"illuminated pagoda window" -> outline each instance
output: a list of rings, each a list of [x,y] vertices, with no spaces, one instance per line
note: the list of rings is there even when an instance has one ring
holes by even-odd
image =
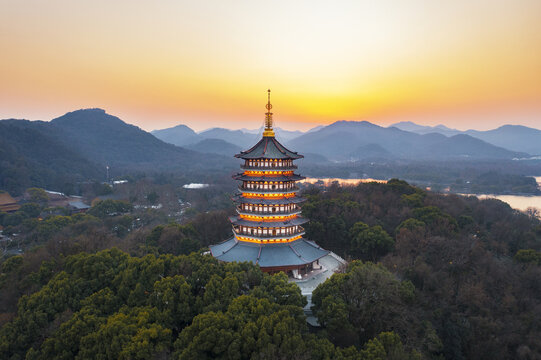
[[[305,178],[293,172],[298,168],[292,161],[304,157],[286,148],[276,140],[273,128],[272,107],[270,100],[270,90],[268,90],[268,103],[266,104],[265,127],[261,140],[251,148],[234,156],[245,161],[241,166],[242,172],[233,177],[239,181],[238,192],[235,196],[237,215],[230,217],[233,229],[233,237],[219,244],[210,246],[211,255],[224,262],[247,261],[258,264],[263,271],[272,272],[283,271],[294,277],[298,277],[314,268],[319,268],[319,260],[330,252],[323,249],[315,243],[304,238],[305,231],[302,225],[309,221],[301,216],[301,203],[305,200],[297,195],[299,189],[295,183]]]

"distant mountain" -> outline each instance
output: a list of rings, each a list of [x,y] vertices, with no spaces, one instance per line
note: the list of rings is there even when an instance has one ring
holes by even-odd
[[[163,142],[152,135],[135,126],[127,124],[118,118],[108,114],[103,109],[85,109],[68,113],[51,121],[53,127],[68,135],[62,140],[71,147],[77,149],[86,157],[97,163],[131,169],[138,168],[151,167],[156,170],[163,169],[173,170],[183,168],[194,168],[203,163],[208,164],[213,159],[207,159],[201,154]]]
[[[204,139],[197,143],[189,146],[187,148],[201,153],[210,153],[223,155],[232,157],[243,149],[239,146],[232,144],[220,139]]]
[[[238,164],[229,156],[215,154],[210,157],[205,154],[168,144],[135,126],[130,125],[100,109],[85,109],[68,113],[49,122],[18,120],[0,120],[0,188],[17,192],[29,186],[39,186],[61,191],[65,183],[71,186],[75,183],[89,178],[103,180],[105,166],[112,166],[113,173],[139,171],[193,172],[197,170],[227,170]]]
[[[285,143],[290,141],[304,134],[304,132],[298,130],[294,131],[286,130],[278,127],[274,129],[276,137],[278,140]]]
[[[409,121],[407,122],[400,122],[389,126],[394,127],[407,131],[419,134],[438,133],[447,136],[452,136],[460,134],[465,134],[484,141],[490,144],[514,151],[527,153],[533,155],[541,155],[541,130],[536,129],[519,125],[505,125],[495,129],[486,131],[472,130],[462,131],[449,128],[443,125],[439,125],[434,127],[419,125]]]
[[[262,126],[258,129],[253,129],[241,128],[240,131],[241,131],[248,134],[258,134],[262,133],[263,129],[263,126]]]
[[[298,161],[299,167],[301,167],[301,169],[304,164],[320,164],[325,163],[329,161],[327,158],[322,155],[313,153],[303,153],[301,154],[305,157],[299,160]]]
[[[362,145],[349,154],[349,157],[353,159],[360,159],[369,160],[386,159],[394,157],[391,153],[378,144],[370,143],[371,144]]]
[[[462,158],[475,159],[496,158],[507,159],[528,155],[523,153],[510,151],[487,143],[483,141],[464,134],[454,136],[449,138],[441,134],[433,133],[422,135],[392,127],[386,128],[364,121],[359,122],[351,121],[339,121],[316,131],[307,133],[291,141],[289,146],[300,152],[308,152],[320,154],[332,160],[348,160],[363,159],[369,156],[403,159],[445,159]]]
[[[194,144],[202,140],[200,136],[193,130],[187,126],[182,124],[171,128],[156,130],[151,131],[151,134],[163,141],[167,143],[179,146],[183,146],[190,145]]]
[[[256,129],[248,129],[244,128],[239,130],[232,130],[224,128],[211,128],[197,133],[185,125],[178,125],[174,127],[158,130],[154,130],[150,133],[162,141],[182,147],[192,148],[197,143],[205,139],[216,139],[224,141],[230,144],[235,144],[239,146],[243,149],[247,149],[257,143],[263,132],[263,127]],[[285,143],[303,134],[301,131],[294,131],[286,130],[278,127],[274,129],[278,141]]]
[[[377,143],[391,153],[397,153],[400,149],[404,149],[411,141],[404,142],[406,138],[411,138],[418,135],[400,130],[395,128],[383,128],[365,121],[360,122],[350,121],[338,121],[316,131],[307,133],[291,141],[288,145],[301,153],[308,152],[320,154],[332,160],[349,160],[349,155],[357,150],[360,146]]]
[[[203,139],[219,139],[227,142],[233,144],[237,145],[244,149],[252,146],[257,143],[260,137],[259,134],[249,134],[244,132],[240,130],[231,130],[223,128],[212,128],[199,133],[198,135]]]
[[[276,136],[279,141],[286,142],[291,140],[303,134],[304,134],[304,132],[297,130],[294,131],[283,129],[279,127],[275,127],[274,129]],[[243,128],[239,130],[246,134],[257,135],[261,136],[263,132],[263,126],[259,127],[261,128],[255,129],[249,129]]]
[[[444,125],[438,125],[433,127],[431,126],[427,126],[419,125],[410,121],[399,122],[391,125],[388,127],[395,127],[402,130],[412,132],[419,134],[438,133],[442,134],[446,136],[451,136],[456,135],[462,132],[459,130],[449,128]]]
[[[19,195],[24,189],[35,186],[50,189],[56,189],[65,192],[72,192],[74,183],[90,179],[102,179],[104,172],[94,163],[83,156],[76,150],[62,142],[60,134],[54,134],[49,123],[39,121],[17,120],[0,120],[0,188],[8,191],[13,195]]]
[[[239,145],[244,151],[257,143],[261,137],[263,132],[262,128],[256,131],[244,129],[242,130],[233,130],[222,128],[213,128],[201,132],[197,135],[205,139],[219,139],[229,143]],[[280,128],[275,128],[274,131],[278,140],[284,143],[301,135],[303,133],[299,131],[294,131],[284,130]]]
[[[501,147],[498,147],[478,139],[465,134],[459,134],[445,139],[435,144],[428,146],[427,149],[432,157],[454,157],[477,158],[489,159],[492,158],[507,159],[519,156],[528,155],[510,151]]]
[[[325,127],[325,125],[321,125],[317,126],[313,128],[312,128],[305,133],[307,133],[314,132],[319,130]]]
[[[541,130],[518,125],[505,125],[493,130],[483,131],[469,130],[464,133],[492,144],[506,148],[514,151],[525,152],[534,155],[541,155]]]

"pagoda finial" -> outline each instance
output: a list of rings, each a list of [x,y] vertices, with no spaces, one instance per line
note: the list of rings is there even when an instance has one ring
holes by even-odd
[[[268,102],[266,106],[267,111],[265,115],[265,129],[263,135],[265,137],[274,137],[275,135],[273,129],[272,111],[271,113],[272,106],[270,102],[270,95],[271,91],[272,90],[268,89]]]

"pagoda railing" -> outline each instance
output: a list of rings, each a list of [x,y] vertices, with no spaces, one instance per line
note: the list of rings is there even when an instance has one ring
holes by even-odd
[[[243,209],[239,206],[236,206],[236,209],[239,214],[250,215],[293,215],[297,214],[301,212],[301,208],[297,206],[292,209],[280,211],[267,211],[251,210]]]
[[[281,166],[270,166],[272,165],[266,166],[250,166],[241,164],[240,167],[241,169],[250,170],[268,171],[277,170],[293,170],[298,168],[297,165]]]
[[[255,239],[285,239],[305,235],[305,230],[302,226],[298,226],[297,231],[291,233],[287,233],[283,234],[278,231],[274,234],[267,232],[267,234],[259,233],[254,228],[254,232],[246,231],[241,231],[240,226],[233,226],[233,229],[236,235],[247,237]]]
[[[238,189],[242,192],[258,194],[285,194],[294,192],[298,192],[300,189],[296,186],[288,188],[278,189],[279,188],[273,189],[264,189],[260,187],[261,188],[247,188],[239,185]]]

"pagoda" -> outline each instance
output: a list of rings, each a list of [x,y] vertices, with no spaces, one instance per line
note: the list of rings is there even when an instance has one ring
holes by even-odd
[[[297,195],[299,189],[295,182],[305,178],[294,173],[297,168],[293,161],[304,157],[286,148],[278,142],[273,131],[272,106],[270,102],[270,90],[268,90],[268,101],[266,105],[265,126],[262,139],[250,149],[234,156],[245,161],[241,166],[243,172],[232,177],[241,182],[233,199],[237,204],[236,209],[237,215],[230,217],[233,229],[233,237],[219,244],[210,246],[210,252],[216,259],[227,262],[238,261],[248,261],[258,265],[263,271],[272,273],[282,271],[298,279],[313,269],[320,269],[319,260],[330,252],[323,249],[315,243],[304,238],[305,229],[301,226],[309,221],[302,217],[300,204],[305,200]]]

